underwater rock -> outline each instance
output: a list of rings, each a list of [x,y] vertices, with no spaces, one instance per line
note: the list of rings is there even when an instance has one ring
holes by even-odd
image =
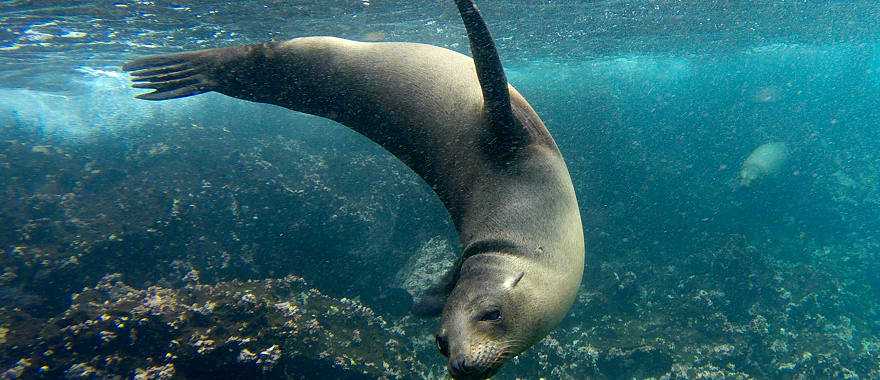
[[[430,239],[421,246],[418,251],[413,253],[408,260],[400,269],[395,277],[395,281],[399,286],[415,296],[419,295],[432,286],[452,267],[456,258],[456,254],[454,250],[450,245],[449,241],[438,236]]]
[[[165,365],[160,365],[144,369],[139,368],[135,370],[134,380],[166,380],[175,378],[176,372],[173,364],[170,363]]]
[[[746,187],[752,186],[755,181],[777,174],[787,161],[789,154],[789,149],[785,143],[781,142],[770,142],[762,145],[753,150],[743,163],[739,175],[740,185]]]
[[[228,130],[184,124],[147,129],[150,135],[129,135],[78,145],[16,136],[13,129],[0,130],[0,224],[0,272],[0,378],[110,377],[155,379],[224,376],[311,378],[420,378],[446,372],[431,335],[436,324],[403,315],[408,293],[418,296],[452,265],[456,256],[451,240],[428,228],[413,236],[414,224],[407,215],[395,216],[395,199],[412,196],[402,188],[377,186],[361,199],[363,175],[374,176],[386,164],[369,161],[370,152],[355,152],[359,162],[349,164],[350,149],[313,148],[291,136],[304,130]],[[608,238],[596,245],[579,299],[560,329],[509,364],[496,378],[713,378],[880,378],[880,259],[877,241],[816,243],[808,236],[789,240],[775,233],[769,240],[697,230],[677,236],[674,250],[627,235],[627,244]],[[848,216],[868,218],[876,215],[855,207],[879,204],[876,165],[868,171],[846,171],[859,186],[841,185],[839,175],[820,176],[823,187],[846,190]],[[604,229],[615,231],[622,220],[630,230],[647,211],[622,204],[607,213]],[[349,273],[341,269],[340,254],[352,259]],[[347,166],[354,168],[349,178],[333,177]],[[342,300],[342,291],[367,301]],[[386,180],[401,178],[393,169],[383,175]],[[364,295],[371,290],[388,288],[373,298]]]
[[[146,289],[136,289],[119,281],[120,275],[104,277],[96,286],[84,289],[73,297],[73,304],[61,315],[50,319],[32,336],[6,336],[4,344],[0,344],[0,358],[21,358],[11,362],[7,359],[0,360],[5,378],[31,377],[44,378],[88,378],[131,377],[147,379],[196,378],[207,376],[240,377],[256,376],[322,378],[414,378],[428,369],[411,355],[412,350],[403,336],[390,331],[388,323],[364,305],[352,300],[327,297],[295,276],[263,281],[233,281],[210,285],[193,285],[178,290],[153,286]],[[8,331],[23,327],[14,324],[3,327]]]
[[[573,309],[570,319],[543,341],[502,370],[497,378],[578,378],[605,379],[628,378],[682,379],[823,378],[875,378],[880,368],[880,351],[876,336],[876,325],[870,322],[868,301],[857,295],[869,293],[851,286],[860,280],[841,281],[835,279],[843,273],[852,276],[852,271],[836,273],[830,261],[820,266],[794,266],[771,255],[767,245],[755,246],[742,236],[710,236],[697,247],[686,248],[675,257],[648,257],[638,252],[622,254],[604,262],[591,276]],[[855,319],[854,310],[865,319]],[[811,353],[807,360],[802,357],[805,352]]]

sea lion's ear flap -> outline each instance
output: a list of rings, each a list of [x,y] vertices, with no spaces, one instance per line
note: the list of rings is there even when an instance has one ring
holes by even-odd
[[[524,276],[524,272],[520,271],[516,276],[512,277],[506,281],[505,286],[508,289],[512,289],[517,286],[520,281]]]

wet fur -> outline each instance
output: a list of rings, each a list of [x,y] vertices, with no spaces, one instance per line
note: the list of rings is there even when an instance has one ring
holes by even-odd
[[[526,273],[510,296],[513,326],[509,336],[482,346],[461,330],[457,354],[492,362],[477,363],[493,373],[505,359],[522,351],[548,333],[568,312],[579,286],[583,269],[584,245],[578,205],[567,168],[556,145],[540,118],[513,86],[508,88],[514,124],[509,132],[523,137],[514,144],[500,143],[498,126],[489,118],[473,60],[465,55],[430,45],[403,43],[364,43],[329,37],[309,37],[280,42],[208,50],[137,59],[124,67],[134,75],[137,87],[157,90],[138,97],[149,100],[164,100],[214,91],[245,100],[272,104],[334,120],[378,143],[409,166],[433,188],[446,207],[460,235],[464,253],[451,284],[444,286],[438,296],[450,295],[443,313],[443,326],[455,324],[468,307],[468,300],[487,289],[492,291],[518,272]]]

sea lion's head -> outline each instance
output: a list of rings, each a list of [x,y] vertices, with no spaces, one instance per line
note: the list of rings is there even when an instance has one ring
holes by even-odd
[[[514,257],[494,254],[482,254],[467,259],[462,265],[458,281],[449,296],[443,310],[440,329],[435,338],[440,352],[448,358],[448,371],[455,379],[485,379],[495,374],[506,360],[519,354],[544,337],[559,320],[559,311],[543,302],[547,292],[540,292],[540,275],[531,272]]]
[[[751,186],[754,181],[758,179],[760,172],[758,169],[750,165],[744,165],[739,174],[739,185],[743,187],[747,187]]]

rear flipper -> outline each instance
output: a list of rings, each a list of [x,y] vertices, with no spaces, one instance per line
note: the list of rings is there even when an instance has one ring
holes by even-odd
[[[242,63],[253,57],[255,53],[261,45],[248,45],[235,47],[212,49],[148,57],[135,60],[124,65],[122,70],[130,72],[135,83],[132,87],[156,90],[152,92],[135,96],[139,99],[150,100],[165,100],[191,96],[213,91],[219,91],[227,89],[230,85],[234,85],[234,81],[230,81],[237,70],[243,67]]]

